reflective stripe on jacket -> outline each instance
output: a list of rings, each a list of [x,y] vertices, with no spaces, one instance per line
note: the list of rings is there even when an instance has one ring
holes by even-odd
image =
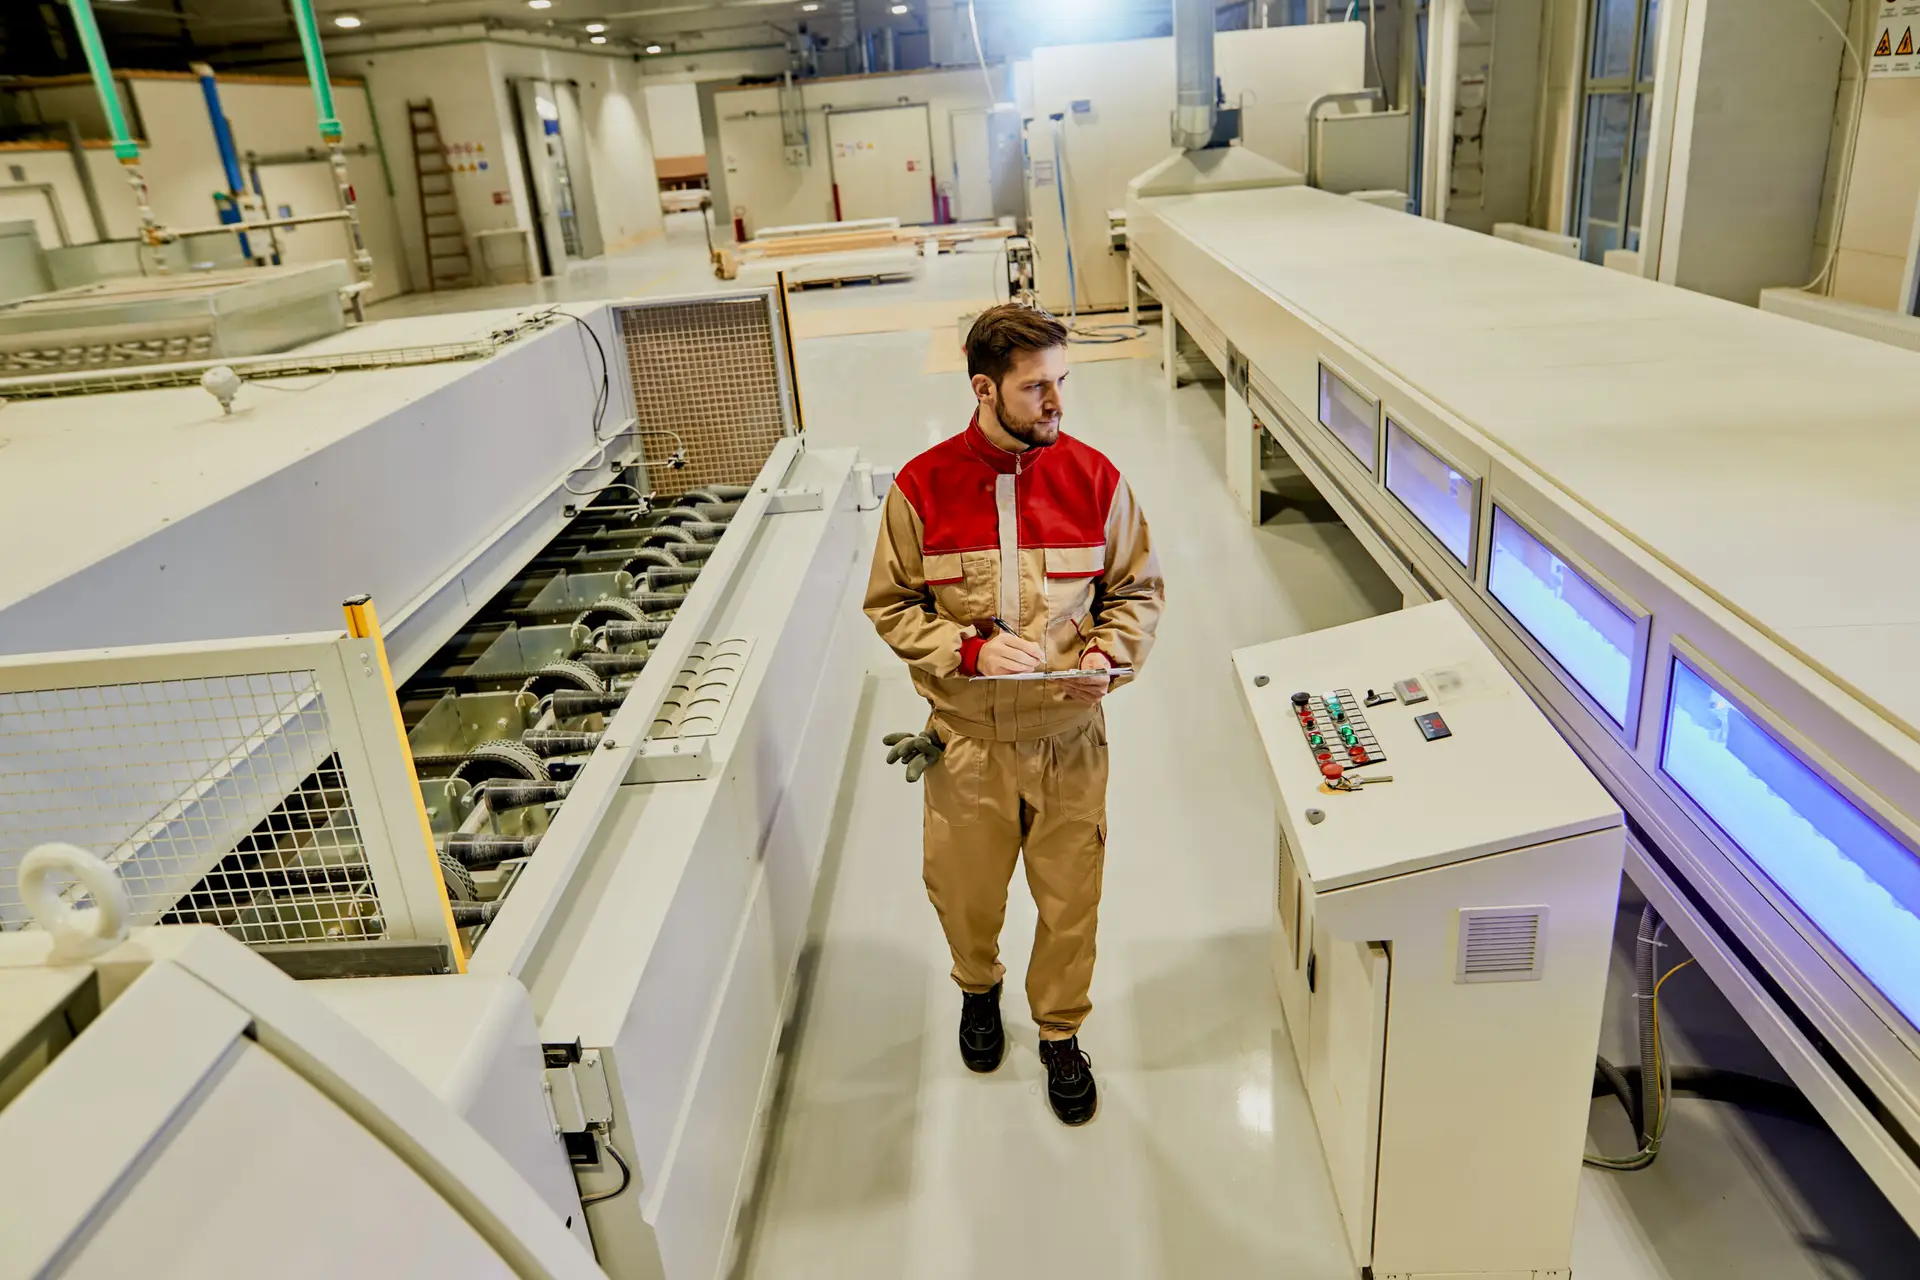
[[[883,640],[910,666],[915,686],[949,730],[967,736],[1016,741],[1052,736],[1086,722],[1096,707],[1067,699],[1056,681],[970,681],[974,659],[996,615],[1043,649],[1047,670],[1076,667],[1087,650],[1098,650],[1115,666],[1143,667],[1163,605],[1164,585],[1145,519],[1118,469],[1099,451],[1065,434],[1049,447],[1014,456],[998,448],[978,428],[977,419],[966,430],[920,455],[902,469],[887,497],[864,608]]]

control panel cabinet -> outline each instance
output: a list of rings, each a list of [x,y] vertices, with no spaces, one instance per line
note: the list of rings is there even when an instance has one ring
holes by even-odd
[[[1593,1070],[1624,851],[1622,815],[1604,790],[1451,604],[1442,602],[1235,652],[1235,677],[1265,750],[1276,795],[1273,972],[1355,1262],[1376,1280],[1541,1279],[1567,1275]]]

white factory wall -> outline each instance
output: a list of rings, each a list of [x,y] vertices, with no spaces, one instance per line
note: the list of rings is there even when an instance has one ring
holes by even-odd
[[[785,164],[777,87],[768,86],[721,89],[714,95],[726,201],[734,212],[744,209],[748,235],[763,227],[833,220],[834,215],[832,167],[825,120],[829,110],[925,103],[929,109],[934,172],[944,194],[951,194],[954,181],[951,112],[990,106],[978,67],[873,76],[816,79],[800,85],[811,142],[811,164],[795,167]]]
[[[140,165],[157,219],[173,227],[209,226],[219,221],[212,194],[227,186],[198,78],[183,72],[127,72],[121,81],[132,127],[142,132]],[[272,153],[321,146],[310,86],[304,78],[255,75],[220,76],[221,100],[239,150]],[[375,263],[373,298],[393,296],[408,287],[395,209],[378,154],[348,157],[349,173],[355,187],[363,234]],[[97,239],[70,153],[61,148],[13,151],[4,162],[22,166],[28,183],[52,182],[73,242]],[[263,165],[260,177],[270,210],[286,204],[297,214],[328,212],[340,207],[329,164]],[[137,210],[124,170],[107,148],[88,147],[88,160],[108,223],[108,238],[128,239],[138,232]],[[74,118],[90,136],[105,133],[104,120],[91,87],[62,85],[31,89],[32,107],[42,119]],[[282,232],[283,260],[299,264],[348,257],[345,234],[339,225],[321,224]],[[341,78],[334,83],[335,104],[348,146],[375,142],[370,109],[361,84]],[[9,197],[0,183],[0,217],[37,216],[46,248],[58,245],[44,203],[24,193]]]
[[[534,218],[515,128],[516,106],[507,84],[509,77],[533,77],[576,82],[586,131],[592,184],[605,247],[612,250],[638,243],[662,229],[639,69],[628,59],[493,39],[454,28],[431,44],[384,48],[375,40],[346,53],[329,50],[329,64],[364,75],[377,109],[403,211],[400,229],[415,280],[428,279],[408,102],[430,100],[456,168],[454,186],[465,231],[470,238],[480,231],[533,228]]]
[[[527,77],[575,83],[587,135],[588,164],[605,250],[612,251],[631,246],[661,232],[663,226],[642,77],[628,55],[600,55],[492,41],[488,46],[492,79],[504,131],[511,137],[513,113],[518,109],[508,86],[508,78]],[[522,224],[532,226],[533,214],[517,144],[510,153],[516,204]]]
[[[1533,175],[1527,221],[1529,225],[1563,234],[1573,234],[1571,203],[1577,159],[1579,114],[1584,78],[1580,64],[1586,48],[1585,28],[1589,0],[1546,0],[1542,12],[1541,50]]]
[[[742,79],[777,76],[789,69],[789,59],[785,46],[777,44],[716,49],[708,51],[669,52],[658,55],[642,55],[636,64],[648,84],[695,83],[714,81],[736,82]]]
[[[645,99],[652,143],[655,156],[687,157],[704,154],[705,148],[701,125],[698,86],[690,80],[666,84],[648,83],[645,87]]]
[[[65,144],[37,142],[0,144],[0,172],[7,176],[0,188],[0,221],[34,219],[42,246],[49,249],[59,246],[56,223],[46,196],[27,190],[18,190],[9,170],[16,165],[22,170],[24,185],[48,184],[67,227],[70,243],[80,244],[129,235],[137,224],[137,206],[123,170],[106,143],[88,142],[85,159],[93,178],[108,225],[104,230],[95,227],[73,157]]]
[[[1836,215],[1840,223],[1840,243],[1832,280],[1833,297],[1893,311],[1905,310],[1907,260],[1920,207],[1920,153],[1912,143],[1920,133],[1920,78],[1877,78],[1866,81],[1864,103],[1853,58],[1845,58],[1842,67],[1829,154],[1820,230],[1815,242],[1815,260],[1824,264]],[[1855,49],[1869,53],[1884,5],[1881,0],[1855,0],[1851,31]],[[1850,173],[1845,162],[1857,106],[1860,116]],[[1844,172],[1847,179],[1844,193],[1839,186]]]
[[[464,148],[449,158],[472,167],[455,173],[453,185],[466,233],[528,226],[524,188],[516,188],[517,166],[509,163],[515,148],[510,122],[499,115],[486,41],[475,39],[423,47],[342,54],[329,51],[329,64],[364,76],[373,99],[396,187],[400,232],[411,278],[424,289],[429,278],[408,102],[432,101],[445,144]]]
[[[1841,37],[1806,0],[1689,0],[1674,104],[1674,133],[1659,254],[1658,279],[1753,306],[1764,287],[1801,285],[1816,272],[1814,253],[1842,63]],[[1844,21],[1845,0],[1813,0]]]
[[[1029,76],[1016,64],[1016,84],[1031,83],[1028,190],[1042,302],[1063,313],[1070,302],[1057,187],[1053,181],[1056,136],[1067,180],[1066,195],[1081,309],[1107,309],[1125,305],[1125,259],[1109,249],[1107,213],[1125,206],[1127,183],[1168,154],[1168,125],[1176,90],[1171,38],[1041,47],[1035,51]],[[1361,89],[1366,81],[1365,27],[1354,22],[1220,32],[1215,39],[1215,68],[1228,102],[1243,101],[1243,141],[1250,149],[1298,171],[1304,169],[1306,109],[1320,94]],[[1048,118],[1056,112],[1064,116],[1058,126]]]

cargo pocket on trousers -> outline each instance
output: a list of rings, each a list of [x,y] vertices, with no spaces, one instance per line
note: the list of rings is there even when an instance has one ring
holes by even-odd
[[[1088,724],[1051,739],[1052,756],[1050,778],[1051,795],[1059,818],[1065,821],[1104,820],[1108,777],[1108,752],[1103,717],[1097,713]]]
[[[922,780],[924,803],[927,819],[940,821],[950,827],[967,826],[977,822],[980,811],[986,750],[983,742],[943,732],[947,744],[941,760],[924,774]]]

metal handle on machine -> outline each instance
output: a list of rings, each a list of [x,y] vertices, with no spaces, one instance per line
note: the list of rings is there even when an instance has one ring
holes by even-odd
[[[1318,161],[1318,136],[1319,112],[1323,106],[1345,101],[1385,102],[1380,88],[1375,87],[1363,90],[1326,93],[1314,99],[1307,109],[1306,168],[1306,179],[1309,186],[1319,187]]]

